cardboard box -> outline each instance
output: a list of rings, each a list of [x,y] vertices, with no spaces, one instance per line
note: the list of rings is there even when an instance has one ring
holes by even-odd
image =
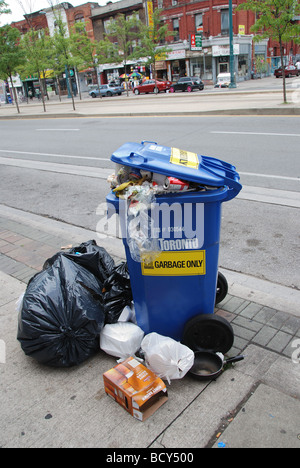
[[[145,420],[158,409],[161,405],[167,401],[168,397],[167,390],[164,382],[151,371],[134,358],[130,357],[103,374],[105,392],[116,401],[135,418],[141,421]]]

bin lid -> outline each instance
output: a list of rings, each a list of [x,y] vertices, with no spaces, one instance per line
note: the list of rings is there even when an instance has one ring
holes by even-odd
[[[116,163],[127,166],[173,177],[207,186],[220,187],[227,186],[235,192],[230,198],[237,195],[243,186],[238,182],[240,178],[234,166],[221,160],[214,158],[197,154],[192,152],[160,145],[155,142],[144,141],[140,143],[128,142],[124,144],[112,154],[111,160]]]

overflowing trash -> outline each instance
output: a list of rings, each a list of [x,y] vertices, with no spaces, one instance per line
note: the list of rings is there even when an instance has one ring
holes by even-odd
[[[43,271],[36,274],[29,282],[20,306],[17,337],[25,354],[33,357],[40,363],[55,367],[68,367],[80,364],[96,352],[99,348],[99,334],[106,323],[117,322],[125,306],[131,306],[132,298],[129,276],[124,263],[116,266],[113,259],[104,248],[98,246],[95,241],[89,241],[66,252],[59,252],[45,262]]]
[[[108,179],[112,191],[106,200],[114,207],[114,213],[120,213],[120,202],[124,201],[126,220],[126,234],[123,238],[128,260],[117,265],[105,249],[92,240],[59,252],[45,261],[43,270],[31,279],[19,304],[18,339],[25,354],[34,358],[40,363],[56,367],[68,367],[80,364],[100,350],[118,360],[118,364],[103,374],[105,392],[139,420],[143,421],[168,399],[165,380],[170,384],[172,380],[181,379],[188,374],[201,380],[211,380],[219,377],[227,363],[243,360],[243,356],[225,360],[224,356],[233,344],[233,329],[225,319],[213,320],[217,286],[219,230],[221,221],[220,207],[222,203],[235,197],[241,189],[235,167],[222,161],[175,148],[163,147],[151,141],[139,144],[127,143],[114,153],[111,158],[116,164],[116,170]],[[154,205],[162,211],[152,217]],[[173,203],[178,205],[178,214],[174,208]],[[163,214],[167,214],[167,222],[163,218]]]

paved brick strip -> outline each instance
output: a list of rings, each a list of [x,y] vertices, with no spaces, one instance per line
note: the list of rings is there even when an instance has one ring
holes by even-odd
[[[235,335],[235,341],[229,355],[233,355],[242,352],[250,343],[269,349],[287,357],[291,357],[293,350],[292,345],[294,340],[300,337],[300,318],[287,313],[228,294],[225,299],[216,309],[216,314],[223,316],[232,324]],[[62,246],[77,245],[78,240],[54,235],[21,222],[9,219],[5,217],[0,217],[0,270],[23,282],[25,287],[31,277],[41,270],[46,259],[60,251]],[[89,240],[83,237],[82,242]],[[116,257],[116,261],[121,260]]]

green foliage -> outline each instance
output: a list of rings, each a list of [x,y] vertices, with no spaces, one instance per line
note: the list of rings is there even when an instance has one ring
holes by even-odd
[[[256,23],[251,27],[252,32],[256,33],[254,40],[258,41],[264,38],[271,38],[278,41],[288,42],[288,41],[293,40],[299,43],[300,41],[300,25],[294,20],[295,16],[300,16],[300,6],[298,0],[248,0],[237,8],[239,9],[253,11],[257,16]]]
[[[167,55],[171,50],[168,46],[162,46],[168,36],[174,35],[174,32],[168,30],[168,25],[162,23],[161,18],[161,14],[162,10],[156,9],[153,14],[152,20],[152,24],[148,26],[144,24],[140,23],[139,40],[139,45],[135,51],[135,57],[148,57],[147,64],[153,66],[154,75],[154,79],[156,79],[156,70],[155,65],[157,60],[165,60]]]
[[[0,78],[5,79],[12,76],[16,73],[17,69],[24,61],[24,51],[19,47],[20,35],[19,31],[15,28],[8,25],[6,25],[0,28]]]
[[[8,6],[6,2],[4,1],[6,0],[0,0],[0,15],[3,14],[7,14],[11,13],[11,11]]]

